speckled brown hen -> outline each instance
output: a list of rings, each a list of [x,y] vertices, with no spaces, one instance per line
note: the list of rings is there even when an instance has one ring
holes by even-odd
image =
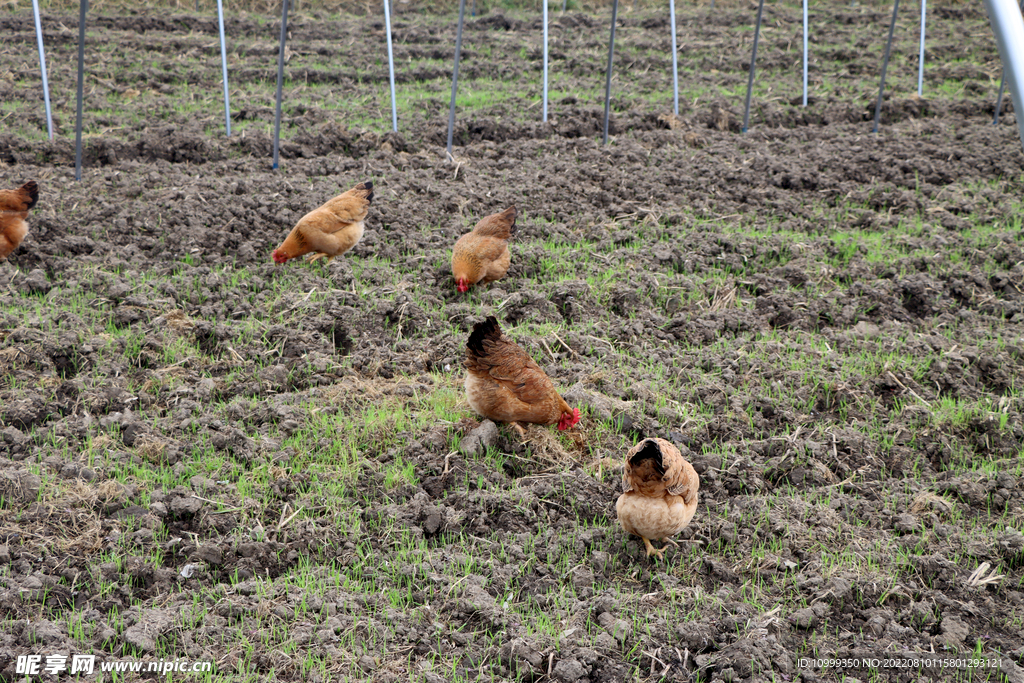
[[[628,533],[639,536],[643,539],[648,557],[656,555],[662,560],[665,549],[655,549],[650,539],[658,539],[678,547],[672,537],[688,525],[695,512],[698,500],[699,478],[691,464],[684,459],[676,447],[664,439],[655,438],[642,441],[626,454],[623,478],[624,491],[617,500],[616,507],[617,516],[622,527]]]
[[[514,205],[504,211],[487,216],[480,220],[472,231],[461,236],[454,245],[451,262],[452,272],[459,292],[466,292],[472,285],[489,283],[505,276],[510,266],[511,256],[508,246],[508,241],[514,233],[517,213]]]
[[[484,322],[476,324],[468,340],[467,348],[465,389],[468,403],[475,412],[494,421],[509,423],[523,422],[547,425],[557,424],[560,431],[574,426],[580,419],[579,410],[571,408],[555,389],[551,380],[525,350],[503,335],[495,317],[491,316]]]
[[[373,182],[366,181],[339,195],[302,217],[283,242],[272,254],[273,261],[281,265],[292,259],[311,253],[307,262],[311,263],[326,256],[328,262],[350,250],[362,237],[369,205],[373,198]]]
[[[24,239],[28,231],[28,226],[26,222],[28,211],[36,205],[38,198],[38,187],[36,182],[30,181],[18,188],[11,190],[0,190],[0,259],[4,259],[18,247]]]

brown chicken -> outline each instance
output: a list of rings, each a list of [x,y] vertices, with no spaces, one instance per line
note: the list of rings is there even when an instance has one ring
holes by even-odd
[[[283,242],[272,254],[273,259],[278,265],[312,252],[307,262],[311,263],[326,256],[328,262],[352,248],[362,237],[364,230],[364,220],[368,213],[368,208],[373,196],[373,182],[365,181],[346,192],[333,198],[323,205],[302,217]]]
[[[465,383],[467,399],[471,408],[479,414],[494,421],[512,423],[519,421],[546,425],[557,424],[560,431],[574,426],[580,419],[579,410],[571,408],[555,390],[551,380],[525,350],[504,336],[495,318],[491,316],[485,321],[476,325],[468,340],[465,365],[468,371]]]
[[[672,537],[688,525],[694,515],[698,500],[699,478],[691,464],[684,459],[677,448],[668,441],[659,438],[648,439],[639,443],[626,454],[623,482],[624,492],[619,497],[616,504],[617,517],[622,527],[627,533],[639,536],[644,540],[647,556],[657,555],[662,560],[665,549],[655,549],[649,540],[658,539],[678,547]]]
[[[28,231],[28,226],[25,220],[28,215],[28,211],[34,207],[38,200],[38,187],[36,181],[29,181],[19,188],[12,190],[0,190],[0,259],[4,259],[20,245]]]
[[[506,276],[510,263],[511,256],[508,246],[508,241],[514,233],[517,214],[515,206],[511,206],[503,212],[487,216],[480,220],[472,231],[461,236],[457,241],[454,247],[451,260],[452,272],[459,292],[466,292],[471,285],[488,283]]]

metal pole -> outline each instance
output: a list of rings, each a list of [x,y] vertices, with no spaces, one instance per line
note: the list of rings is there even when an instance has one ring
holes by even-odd
[[[1024,144],[1024,84],[1024,20],[1015,0],[984,0],[992,28],[996,36],[1005,76],[1009,86],[1015,109],[1015,116],[1022,144]]]
[[[76,117],[76,150],[75,177],[76,181],[81,181],[82,163],[82,132],[83,110],[84,72],[84,56],[85,22],[88,5],[88,0],[80,0],[79,36],[78,51],[77,112]]]
[[[880,112],[882,104],[886,72],[890,56],[892,42],[899,4],[899,0],[895,0],[892,18],[890,25],[886,47],[882,67],[879,91],[874,118],[874,124],[872,132],[877,133],[879,128],[880,116]]]
[[[923,97],[923,81],[926,31],[926,12],[927,0],[921,0],[920,33],[919,64],[918,81],[918,96]]]
[[[47,126],[49,139],[53,140],[52,116],[49,92],[46,62],[38,0],[33,0],[33,8],[40,64]]]
[[[272,169],[277,170],[279,166],[279,153],[282,95],[284,62],[285,54],[285,47],[287,31],[287,17],[289,0],[282,0],[282,17],[279,53],[277,82],[276,95],[276,105]]]
[[[563,0],[561,12],[562,11],[563,14],[566,10],[567,4],[567,0]]]
[[[759,0],[750,66],[749,70],[747,94],[746,95],[744,119],[741,133],[745,133],[748,129],[751,104],[752,88],[754,80],[757,49],[759,41],[759,36],[764,4],[764,0]]]
[[[1005,89],[1006,77],[1005,70],[1002,76],[997,99],[996,104],[993,125],[998,125],[1000,114],[1001,116],[1002,101]]]
[[[447,146],[447,152],[451,156],[453,138],[457,87],[459,64],[461,49],[465,4],[466,0],[460,0],[455,52],[450,106],[448,127]]]
[[[548,50],[548,43],[549,39],[548,32],[548,0],[541,0],[543,8],[543,96],[542,121],[547,123],[548,117],[548,59],[549,55]]]
[[[805,108],[808,103],[808,36],[809,32],[808,27],[808,0],[803,0],[803,71],[802,75],[803,95],[802,103]]]
[[[678,116],[679,112],[678,68],[677,49],[677,35],[675,11],[675,0],[669,0],[672,50],[673,93],[674,109],[674,114]]]
[[[391,19],[391,10],[389,0],[384,0],[384,8],[389,69],[389,73],[391,96],[392,113],[393,131],[398,132],[397,117],[397,111],[394,64],[392,42]]]
[[[476,12],[476,0],[473,0],[472,8],[471,12],[471,16],[475,18]]]
[[[231,131],[230,120],[231,122],[230,114],[229,91],[226,52],[223,6],[221,0],[217,0],[217,4],[222,64],[223,89],[226,127],[226,136],[230,137]]]
[[[612,16],[606,79],[606,90],[604,114],[603,144],[607,144],[609,132],[610,102],[610,90],[612,74],[615,34],[617,15],[618,0],[613,0]]]
[[[1002,102],[1006,81],[1006,73],[1004,68],[1002,76],[995,108],[993,125],[997,125],[1001,114]],[[1021,3],[1020,11],[1024,14],[1024,0]]]

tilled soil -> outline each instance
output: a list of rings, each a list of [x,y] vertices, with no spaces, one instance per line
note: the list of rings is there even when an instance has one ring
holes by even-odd
[[[0,97],[18,123],[0,132],[0,186],[36,179],[42,189],[26,241],[0,268],[0,675],[14,681],[18,655],[55,653],[213,661],[217,677],[263,680],[837,680],[1024,679],[1023,533],[1024,244],[1019,217],[1024,161],[1011,106],[998,127],[990,124],[999,71],[984,18],[975,8],[938,7],[927,84],[961,83],[959,92],[920,99],[898,88],[883,109],[882,133],[870,134],[879,31],[888,10],[844,6],[818,20],[816,55],[846,71],[814,77],[820,89],[807,110],[794,101],[795,16],[771,10],[759,67],[766,72],[750,133],[739,134],[740,97],[686,100],[678,117],[644,97],[667,88],[667,20],[626,14],[610,146],[600,144],[601,107],[573,96],[553,101],[550,123],[527,97],[460,113],[453,160],[445,158],[446,91],[401,113],[400,133],[389,133],[380,19],[295,16],[288,69],[293,98],[313,79],[332,97],[365,96],[381,128],[350,127],[328,103],[286,107],[281,171],[270,170],[267,128],[244,123],[270,120],[276,52],[273,21],[253,15],[229,20],[234,49],[238,133],[226,139],[218,128],[219,61],[210,17],[133,15],[97,16],[91,26],[119,48],[91,64],[87,106],[95,112],[116,97],[121,113],[89,122],[82,182],[74,182],[73,116],[74,17],[46,16],[58,137],[49,142],[33,76],[34,34],[24,11],[1,18]],[[573,432],[484,430],[463,400],[450,420],[425,414],[432,392],[459,393],[467,330],[490,313],[535,356],[585,418]],[[702,479],[697,517],[662,563],[649,560],[614,522],[622,455],[641,436],[661,436],[682,445]],[[302,214],[365,178],[377,191],[362,243],[332,264],[274,266],[269,254]],[[691,76],[742,88],[752,12],[680,9],[681,69]],[[462,78],[514,82],[538,72],[537,21],[491,13],[469,21]],[[508,278],[462,296],[447,267],[451,244],[478,218],[514,203],[521,214]],[[451,20],[410,12],[395,19],[400,85],[447,79]],[[599,80],[608,17],[571,13],[557,17],[551,67],[581,83]],[[328,488],[338,435],[382,408],[417,418],[365,428],[346,489]],[[801,663],[805,659],[927,657],[984,657],[995,669],[833,667]],[[178,104],[190,91],[210,100],[210,113],[182,113]],[[486,455],[464,440],[472,431],[491,445]],[[301,62],[312,54],[336,67],[314,70]],[[912,65],[910,41],[894,64]]]

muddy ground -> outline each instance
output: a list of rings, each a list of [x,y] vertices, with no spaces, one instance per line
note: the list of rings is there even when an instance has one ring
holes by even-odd
[[[544,124],[533,94],[460,111],[453,163],[444,153],[451,19],[410,11],[396,16],[400,85],[441,84],[402,115],[399,134],[389,131],[380,19],[295,15],[280,172],[269,168],[276,27],[272,17],[232,17],[235,135],[221,134],[215,24],[209,16],[126,14],[94,17],[94,33],[117,47],[90,61],[84,174],[73,181],[74,16],[45,16],[58,136],[45,140],[31,20],[24,8],[0,15],[0,186],[36,179],[42,189],[27,240],[0,268],[0,679],[14,681],[18,655],[55,653],[213,661],[216,679],[421,681],[830,680],[1024,680],[1024,478],[1023,474],[1024,250],[1020,218],[1024,157],[1012,113],[990,124],[999,70],[985,16],[963,5],[936,7],[925,100],[912,94],[914,40],[899,43],[881,135],[870,134],[879,38],[889,8],[843,5],[817,10],[812,106],[799,107],[796,12],[769,9],[752,131],[739,134],[742,97],[721,94],[719,82],[742,93],[752,11],[680,8],[681,69],[708,87],[670,117],[666,18],[624,13],[611,145],[602,148],[598,97],[560,96]],[[478,422],[463,400],[442,419],[426,414],[433,391],[459,396],[466,332],[493,312],[585,414],[572,434],[499,429],[487,454],[457,448]],[[679,549],[654,563],[614,523],[622,455],[639,437],[658,435],[684,446],[701,478],[700,508]],[[269,253],[302,214],[366,177],[378,188],[363,242],[334,264],[273,266]],[[537,20],[490,11],[468,23],[463,78],[513,84],[538,75]],[[465,296],[457,294],[446,264],[454,238],[478,218],[513,203],[521,214],[509,277]],[[600,84],[607,15],[555,14],[553,68],[595,95]],[[994,669],[805,666],[800,658],[902,658],[980,656]],[[363,94],[377,127],[351,125],[335,100]],[[380,407],[417,418],[353,434]],[[337,464],[339,438],[354,438],[353,473]]]

